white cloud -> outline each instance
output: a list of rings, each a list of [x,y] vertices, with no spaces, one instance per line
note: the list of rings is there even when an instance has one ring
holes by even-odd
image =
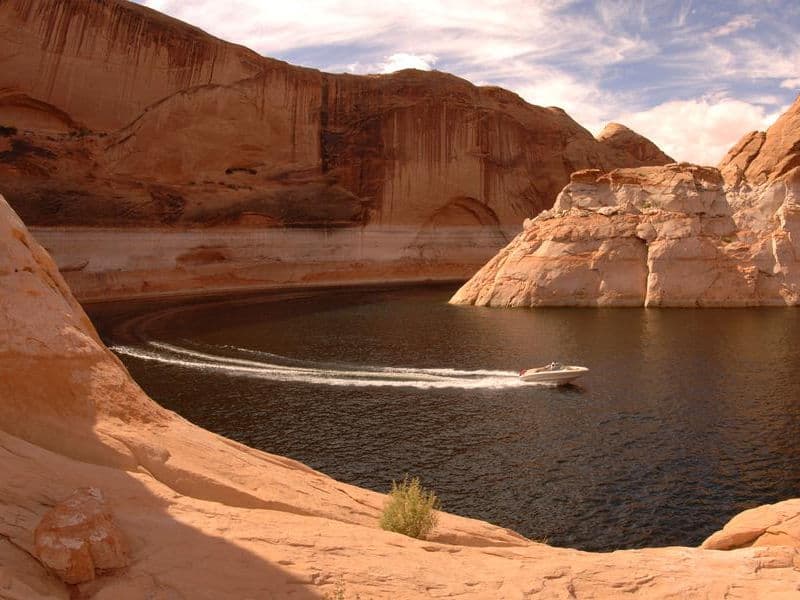
[[[753,15],[744,14],[742,15],[738,15],[732,18],[725,24],[710,30],[709,35],[711,37],[722,37],[727,36],[745,29],[749,29],[755,27],[758,22],[758,18]]]
[[[431,54],[418,55],[407,53],[395,53],[388,57],[384,63],[382,63],[380,70],[383,73],[391,73],[399,70],[408,69],[431,70],[436,61],[436,57]]]
[[[146,5],[191,23],[219,37],[241,43],[265,55],[284,55],[293,49],[344,44],[353,46],[360,64],[378,66],[375,55],[364,61],[365,46],[380,54],[410,53],[419,56],[431,55],[454,62],[461,61],[490,68],[493,63],[525,57],[526,62],[544,64],[565,53],[571,56],[579,53],[588,66],[607,66],[654,53],[654,42],[597,26],[596,19],[578,12],[563,15],[559,12],[575,0],[551,0],[545,3],[520,0],[404,0],[365,3],[360,0],[307,0],[279,3],[268,3],[261,0],[235,0],[228,2],[205,0],[144,0]]]
[[[264,2],[260,0],[237,0],[229,2],[206,0],[146,0],[144,4],[193,24],[223,38],[243,43],[264,54],[276,54],[290,49],[380,39],[390,46],[401,40],[429,47],[455,38],[446,32],[464,28],[474,31],[477,37],[471,41],[479,44],[490,38],[501,41],[506,33],[511,37],[525,30],[523,24],[535,30],[546,14],[558,8],[560,2],[552,2],[545,6],[520,0],[487,3],[476,0],[457,1],[453,0],[397,0],[393,2],[363,2],[359,0],[307,0],[291,2]]]
[[[622,98],[612,98],[593,84],[579,80],[564,73],[553,70],[544,69],[536,73],[531,73],[530,84],[515,87],[514,90],[529,103],[542,106],[568,107],[568,112],[572,118],[588,129],[593,131],[601,127],[604,121],[609,118],[609,107],[615,105]]]
[[[329,65],[328,72],[345,72],[353,74],[373,74],[378,73],[385,74],[394,72],[405,69],[416,69],[426,71],[432,70],[437,60],[436,56],[432,54],[425,54],[419,55],[411,53],[399,52],[385,57],[380,61],[368,63],[356,62],[349,63],[345,65]]]
[[[781,82],[780,86],[785,89],[789,89],[796,90],[800,89],[800,78],[795,78],[793,79],[787,79]]]
[[[614,29],[618,27],[630,26],[643,29],[647,29],[649,25],[648,13],[645,0],[595,0],[595,7],[603,23],[606,27]]]
[[[731,78],[743,78],[751,79],[755,78],[788,79],[795,78],[800,70],[800,48],[793,46],[789,48],[781,48],[774,45],[762,43],[751,39],[735,38],[730,45],[726,63],[721,70],[721,74]]]
[[[688,16],[692,13],[692,0],[682,0],[681,4],[679,8],[676,16],[675,23],[678,27],[682,27],[686,24]]]
[[[732,99],[701,98],[691,100],[667,102],[646,110],[621,115],[618,120],[650,139],[676,160],[716,166],[730,148],[735,143],[747,132],[766,129],[777,117],[781,111],[768,113],[763,106]]]

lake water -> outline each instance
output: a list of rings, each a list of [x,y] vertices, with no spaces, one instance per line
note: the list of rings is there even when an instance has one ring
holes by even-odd
[[[295,458],[342,481],[384,492],[406,473],[420,476],[425,486],[435,490],[448,511],[493,522],[555,545],[594,550],[670,545],[696,545],[740,510],[800,495],[800,311],[793,309],[568,309],[504,310],[446,305],[452,287],[274,293],[228,301],[133,303],[88,307],[105,341],[116,349],[134,377],[155,400],[201,426],[259,449]],[[520,384],[516,371],[555,360],[588,366],[592,371],[572,387],[553,388]]]

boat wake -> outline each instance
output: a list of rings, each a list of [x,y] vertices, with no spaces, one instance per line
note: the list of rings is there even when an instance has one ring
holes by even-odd
[[[230,346],[224,346],[219,349],[239,356],[231,356],[195,350],[157,341],[149,341],[145,347],[117,346],[111,347],[114,352],[139,359],[206,371],[224,372],[229,375],[276,381],[338,386],[365,387],[412,387],[422,389],[455,388],[462,389],[497,389],[539,385],[523,382],[516,372],[499,370],[466,370],[443,368],[419,368],[366,366],[326,362],[304,361],[264,352]]]

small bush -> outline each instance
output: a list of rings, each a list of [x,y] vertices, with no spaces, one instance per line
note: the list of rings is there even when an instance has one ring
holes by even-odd
[[[392,488],[380,519],[380,525],[382,529],[399,533],[418,539],[424,539],[436,526],[438,519],[436,511],[440,509],[440,503],[434,492],[425,490],[421,485],[419,478],[415,477],[410,479],[407,474],[402,483],[392,482]]]

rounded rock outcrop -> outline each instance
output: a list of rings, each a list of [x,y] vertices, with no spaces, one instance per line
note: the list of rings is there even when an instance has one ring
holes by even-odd
[[[631,166],[637,166],[634,160],[642,165],[650,165],[654,166],[663,165],[675,162],[672,158],[665,153],[652,141],[622,124],[612,122],[606,125],[596,139],[610,148],[626,153],[632,157]]]
[[[129,562],[128,546],[124,535],[116,523],[101,491],[96,487],[77,489],[66,499],[59,503],[46,513],[36,528],[34,536],[35,553],[42,563],[65,583],[72,584],[84,583],[92,580],[99,574],[127,566]]]

